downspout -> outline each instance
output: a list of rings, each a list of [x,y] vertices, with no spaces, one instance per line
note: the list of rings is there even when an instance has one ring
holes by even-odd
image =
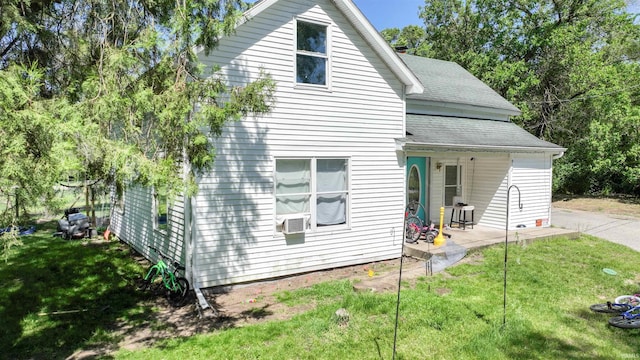
[[[197,227],[194,222],[195,216],[194,209],[198,209],[195,196],[190,196],[185,190],[184,199],[184,232],[185,254],[185,275],[193,289],[201,309],[205,309],[211,307],[205,298],[201,291],[199,281],[199,272],[197,268],[196,253],[198,247],[197,240]],[[183,156],[184,172],[184,179],[187,180],[191,174],[191,168],[190,163],[185,151]]]
[[[194,279],[193,272],[193,249],[195,246],[191,243],[195,237],[192,234],[193,229],[192,220],[193,219],[192,212],[192,203],[191,205],[192,198],[185,189],[183,194],[184,210],[184,222],[183,226],[184,232],[183,236],[185,260],[185,276],[189,282],[195,288],[193,280]],[[191,172],[191,168],[188,157],[186,154],[186,147],[183,150],[183,180],[186,184],[188,180]]]
[[[406,146],[407,126],[407,86],[402,86],[402,123],[401,138],[394,138],[396,155],[397,159],[402,162],[403,170],[403,195],[402,202],[405,206],[406,210],[407,197],[408,179],[407,172],[408,158]],[[404,254],[404,237],[405,217],[403,211],[403,223],[401,228],[399,229],[401,246],[401,261]],[[392,243],[394,247],[396,244],[396,229],[394,225],[391,230],[393,242]],[[394,340],[394,358],[395,356],[395,338]]]
[[[191,261],[192,279],[193,288],[199,305],[201,309],[211,308],[211,305],[207,301],[200,289],[200,273],[197,266],[196,258],[198,246],[197,239],[199,238],[197,232],[198,230],[194,220],[196,218],[195,209],[197,209],[197,201],[195,197],[191,197],[189,204],[189,215],[190,241],[191,245],[190,250]]]
[[[192,225],[191,204],[192,198],[186,194],[184,197],[185,210],[184,208],[184,232],[185,254],[185,276],[188,280],[195,288],[193,280],[194,279],[193,262],[193,249],[194,247],[192,243],[194,237],[192,235]]]
[[[558,159],[562,157],[564,155],[565,151],[560,151],[562,152],[556,153],[551,155],[550,166],[550,172],[549,177],[548,177],[551,185],[549,191],[549,204],[547,217],[549,226],[552,224],[552,209],[553,187],[553,161]]]
[[[509,197],[509,191],[512,185],[512,181],[514,165],[514,154],[510,152],[509,161],[509,170],[507,174],[507,180],[505,196],[507,201]],[[508,225],[509,219],[508,220],[509,213],[509,209],[508,208],[509,204],[506,204],[505,213],[505,220],[506,224],[508,230]]]

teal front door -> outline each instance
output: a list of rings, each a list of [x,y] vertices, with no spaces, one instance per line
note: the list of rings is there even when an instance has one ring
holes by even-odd
[[[406,174],[407,178],[407,205],[415,201],[421,204],[417,214],[421,220],[425,221],[425,209],[427,209],[426,205],[427,191],[427,158],[423,157],[408,157],[407,160]]]

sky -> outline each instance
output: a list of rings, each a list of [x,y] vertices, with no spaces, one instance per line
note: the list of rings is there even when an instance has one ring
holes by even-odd
[[[408,25],[421,25],[424,23],[418,18],[419,7],[424,6],[426,0],[355,0],[353,1],[374,26],[379,31],[388,28],[396,27],[401,29]]]
[[[401,29],[408,25],[424,25],[418,16],[419,7],[425,6],[425,0],[352,0],[364,14],[378,31],[388,28],[396,27]],[[631,0],[627,2],[629,5],[628,12],[633,13],[640,13],[640,0]]]

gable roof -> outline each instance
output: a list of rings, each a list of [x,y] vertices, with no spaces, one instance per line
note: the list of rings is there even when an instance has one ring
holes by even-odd
[[[457,63],[405,54],[399,54],[400,57],[422,82],[426,88],[419,94],[412,94],[407,98],[417,100],[475,106],[505,111],[509,115],[520,115],[521,111],[483,82],[470,73]]]
[[[406,118],[407,126],[407,137],[401,140],[407,148],[426,150],[443,150],[454,149],[458,151],[504,151],[513,152],[521,151],[525,152],[536,151],[549,152],[562,154],[566,149],[558,145],[539,139],[514,123],[496,120],[482,120],[466,118],[408,114]]]
[[[386,41],[382,37],[368,20],[351,0],[330,0],[343,14],[351,23],[357,31],[390,69],[402,82],[405,86],[405,90],[406,94],[421,94],[424,90],[424,86],[414,73],[410,70]],[[242,19],[237,26],[239,26],[258,15],[277,2],[283,0],[259,0],[254,6],[244,13]]]

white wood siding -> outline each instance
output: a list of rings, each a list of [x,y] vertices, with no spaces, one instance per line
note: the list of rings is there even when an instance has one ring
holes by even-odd
[[[394,138],[404,137],[403,86],[368,46],[329,0],[277,3],[238,29],[237,36],[223,40],[211,58],[203,59],[206,65],[221,64],[223,73],[229,81],[241,84],[258,76],[261,66],[277,81],[276,105],[270,115],[227,124],[223,136],[217,140],[217,156],[213,172],[199,179],[200,191],[194,201],[195,248],[194,261],[194,275],[199,284],[204,287],[241,282],[398,257],[402,241],[404,198],[404,167],[396,155]],[[275,232],[273,167],[275,157],[312,157],[334,156],[350,158],[350,228],[337,230],[325,229],[287,237]],[[294,17],[297,13],[303,18],[329,23],[331,68],[328,89],[314,89],[294,85]]]
[[[462,198],[465,203],[475,206],[474,220],[476,224],[482,224],[485,214],[490,220],[491,212],[486,213],[486,208],[494,203],[496,194],[501,182],[505,177],[506,172],[503,168],[508,167],[509,158],[507,154],[479,153],[479,154],[468,153],[447,152],[449,153],[431,153],[427,154],[431,159],[431,166],[429,170],[429,187],[430,191],[429,200],[429,207],[430,221],[436,224],[440,223],[440,208],[444,203],[444,171],[446,165],[462,165]],[[446,206],[444,214],[444,224],[450,224],[452,207]],[[438,171],[438,163],[442,163],[442,168]]]
[[[472,188],[472,196],[469,203],[475,206],[475,217],[477,224],[490,227],[499,228],[504,228],[505,224],[506,200],[506,190],[508,186],[508,177],[510,166],[510,158],[508,153],[495,153],[493,154],[480,154],[476,155],[470,165],[470,170],[468,179],[468,183]]]
[[[546,227],[550,226],[550,211],[552,191],[552,160],[550,154],[540,154],[515,154],[513,157],[513,167],[511,177],[511,184],[517,186],[520,190],[523,206],[523,210],[519,211],[517,207],[518,197],[517,191],[513,188],[510,197],[510,228],[514,228],[519,224],[524,224],[527,228],[536,226],[536,219],[539,225]]]
[[[521,224],[527,227],[534,227],[538,225],[545,227],[549,226],[552,178],[551,167],[552,161],[550,154],[537,154],[479,153],[452,153],[431,153],[426,155],[431,157],[431,177],[430,210],[432,222],[439,223],[439,210],[443,200],[444,165],[459,164],[463,166],[463,184],[462,195],[465,202],[475,207],[474,219],[476,224],[489,227],[505,229],[506,205],[509,199],[510,230]],[[520,190],[523,209],[518,209],[518,191],[513,187],[507,200],[507,189],[512,185],[516,185]],[[452,208],[446,207],[444,220],[447,225],[450,220]],[[437,162],[444,164],[442,170],[437,170]]]
[[[153,195],[151,189],[137,186],[126,189],[123,197],[124,205],[124,212],[112,207],[110,230],[122,240],[132,246],[135,250],[154,261],[158,259],[157,254],[150,251],[149,246],[155,247],[167,255],[184,263],[185,259],[184,248],[184,205],[181,197],[170,205],[167,220],[167,230],[163,232],[154,229]]]

